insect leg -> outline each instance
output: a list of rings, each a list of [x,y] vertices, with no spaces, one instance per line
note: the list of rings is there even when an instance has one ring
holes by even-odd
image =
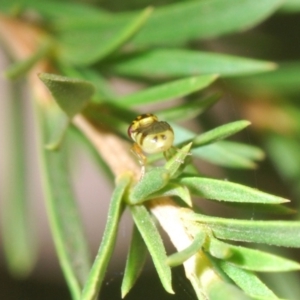
[[[145,167],[147,159],[145,155],[143,154],[142,150],[137,143],[134,143],[131,149],[131,150],[138,159],[139,163],[141,166],[141,178],[139,179],[142,179],[145,173]]]

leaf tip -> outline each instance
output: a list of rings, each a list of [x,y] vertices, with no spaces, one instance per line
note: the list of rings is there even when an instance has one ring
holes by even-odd
[[[276,70],[278,68],[278,64],[274,62],[269,62],[267,63],[269,67],[269,70]]]
[[[214,81],[220,77],[220,74],[214,73],[216,74],[213,74],[211,75],[213,80]]]
[[[38,78],[42,81],[44,82],[47,78],[49,74],[50,73],[41,72],[37,74]]]
[[[146,7],[144,11],[144,12],[147,16],[149,13],[149,15],[154,11],[154,7],[150,5],[151,6]]]
[[[168,293],[172,294],[176,294],[175,293],[173,289],[172,286],[168,286],[170,287],[165,287],[165,289]]]
[[[251,121],[247,120],[243,121],[245,122],[245,127],[249,126],[253,123]]]
[[[121,299],[124,299],[125,297],[128,293],[129,292],[127,288],[126,289],[122,287],[121,292]]]

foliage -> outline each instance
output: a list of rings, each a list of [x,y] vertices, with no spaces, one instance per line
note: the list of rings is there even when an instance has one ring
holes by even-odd
[[[229,34],[237,34],[258,25],[273,14],[298,13],[300,8],[298,1],[265,0],[256,2],[249,0],[173,1],[169,4],[129,11],[110,12],[104,8],[68,1],[1,1],[0,28],[4,49],[12,63],[5,73],[11,80],[26,76],[33,95],[44,191],[49,222],[59,261],[73,299],[97,299],[115,243],[121,215],[126,208],[130,212],[134,225],[121,291],[123,298],[129,293],[140,275],[149,252],[163,287],[169,293],[173,293],[171,267],[182,265],[198,299],[224,299],[224,292],[227,299],[280,299],[260,278],[256,272],[282,272],[300,270],[300,264],[290,259],[258,249],[258,244],[300,248],[300,223],[296,221],[266,220],[270,216],[263,214],[260,221],[205,214],[205,206],[193,204],[192,196],[219,202],[235,208],[254,208],[263,213],[289,213],[293,211],[282,204],[290,201],[237,183],[209,177],[197,164],[198,159],[229,169],[254,169],[265,154],[259,147],[225,139],[248,127],[251,122],[242,120],[209,126],[203,122],[204,127],[209,128],[199,135],[176,122],[198,118],[220,99],[221,80],[225,78],[229,89],[251,99],[259,95],[274,97],[275,101],[241,104],[247,117],[258,112],[258,125],[269,130],[264,131],[264,143],[267,151],[282,177],[290,181],[296,195],[300,195],[297,183],[299,176],[299,143],[294,141],[294,134],[298,135],[299,113],[293,101],[298,92],[299,63],[276,63],[272,61],[214,52],[204,46],[209,39],[217,39]],[[20,143],[22,132],[19,95],[14,90],[18,83],[11,81],[15,99],[10,101],[12,112],[8,126],[13,127],[14,136],[10,160],[15,162],[7,173],[14,176],[2,212],[3,242],[9,268],[16,276],[25,276],[33,269],[37,254],[32,221],[24,194],[26,173]],[[106,227],[96,258],[91,260],[90,251],[72,189],[67,157],[72,147],[70,136],[73,132],[75,140],[85,145],[110,179],[113,173],[115,188],[111,198]],[[161,159],[161,154],[149,157],[145,175],[139,179],[139,169],[128,147],[127,127],[147,103],[155,106],[154,112],[160,118],[170,123],[175,133],[175,150],[171,149],[167,162],[156,165]],[[119,77],[145,84],[143,89],[127,95],[118,95],[111,85],[111,78]],[[168,256],[157,223],[166,231],[177,251]],[[291,135],[285,136],[274,126],[263,120],[262,113],[282,119],[283,132],[288,131]],[[18,36],[27,36],[30,42],[28,47]],[[240,246],[237,242],[254,243],[253,247]],[[172,101],[175,97],[185,99],[179,104]],[[128,7],[135,7],[135,1],[128,1]],[[283,102],[284,97],[291,97],[291,102]],[[160,104],[167,104],[169,108],[160,108]]]

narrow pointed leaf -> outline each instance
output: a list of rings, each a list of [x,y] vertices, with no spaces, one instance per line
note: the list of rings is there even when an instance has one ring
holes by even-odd
[[[224,295],[226,295],[226,298],[229,299],[248,300],[252,300],[253,299],[246,295],[243,291],[239,289],[234,285],[219,279],[213,281],[206,287],[207,293],[207,298],[209,299],[220,300],[224,300]]]
[[[249,271],[241,269],[226,262],[222,261],[219,264],[224,272],[243,290],[250,296],[256,299],[275,300],[280,300],[256,275]]]
[[[50,151],[59,150],[62,145],[70,125],[70,119],[61,109],[56,102],[52,102],[51,105],[51,109],[49,105],[49,107],[47,116],[49,124],[51,123],[51,127],[49,128],[48,139],[49,139],[45,145],[44,145],[47,150],[52,150]]]
[[[255,160],[261,160],[264,156],[264,154],[259,148],[244,144],[228,141],[220,141],[215,143],[203,146],[192,150],[193,155],[197,156],[214,164],[226,167],[235,168],[240,168],[253,169],[257,167]]]
[[[228,259],[232,256],[232,252],[230,246],[230,245],[221,242],[216,239],[213,238],[213,236],[210,236],[208,245],[207,245],[206,249],[213,257],[224,260]]]
[[[181,77],[184,76],[212,74],[218,74],[223,77],[239,76],[268,71],[275,69],[276,65],[271,62],[263,61],[247,58],[231,56],[231,55],[213,53],[187,50],[169,49],[160,49],[146,52],[116,63],[113,67],[114,71],[122,75],[137,76],[152,78]]]
[[[201,114],[207,110],[212,106],[220,99],[220,95],[218,94],[214,94],[210,96],[207,96],[209,97],[203,99],[199,99],[195,101],[189,101],[180,105],[169,108],[155,112],[155,115],[157,115],[159,119],[178,122],[179,121],[183,121],[192,119]]]
[[[200,177],[186,177],[180,179],[180,183],[186,185],[190,190],[194,194],[204,198],[214,200],[234,202],[253,203],[276,204],[284,203],[289,201],[289,200],[276,196],[259,191],[256,189],[250,188],[236,183],[232,183],[227,181]]]
[[[255,213],[255,215],[260,216],[268,214],[273,215],[294,215],[298,212],[294,209],[283,205],[273,204],[263,204],[255,203],[257,204],[249,203],[243,203],[231,202],[233,203],[227,202],[222,202],[225,206],[229,208],[234,210],[236,209],[240,211],[243,213],[247,212],[251,212],[251,214]]]
[[[11,79],[15,79],[19,77],[23,76],[39,61],[45,57],[49,54],[53,46],[49,41],[48,42],[44,42],[41,46],[37,51],[37,52],[27,59],[22,61],[19,61],[10,66],[8,70],[6,70],[4,74],[7,78]]]
[[[155,192],[160,190],[161,189],[168,183],[170,176],[169,172],[165,168],[159,167],[150,170],[146,172],[144,176],[132,189],[129,195],[128,202],[128,203],[133,204],[141,203],[146,200],[148,196]]]
[[[134,225],[130,247],[129,252],[127,258],[126,264],[121,290],[122,297],[123,299],[131,289],[135,283],[139,276],[142,270],[146,260],[148,252],[147,248],[144,242],[138,229]]]
[[[203,89],[211,84],[217,77],[216,75],[202,75],[204,76],[193,77],[189,78],[181,79],[163,84],[146,89],[141,91],[118,99],[118,102],[123,106],[130,107],[133,105],[143,105],[149,103],[161,102],[169,100],[173,98],[180,97],[184,96],[199,90]]]
[[[210,252],[214,249],[218,250],[223,247],[227,247],[230,254],[229,256],[223,258],[229,263],[237,267],[247,270],[259,272],[279,272],[299,270],[300,269],[300,265],[296,262],[281,257],[276,255],[261,251],[240,246],[236,246],[228,244],[211,237],[209,246]]]
[[[194,155],[211,163],[221,166],[231,168],[250,169],[254,169],[257,167],[256,163],[251,160],[236,154],[228,152],[220,143],[216,143],[208,145],[198,148],[192,150],[193,155]]]
[[[106,78],[95,69],[83,67],[81,68],[68,65],[62,63],[58,65],[60,73],[67,77],[76,78],[90,82],[95,87],[95,92],[92,98],[92,103],[100,103],[104,100],[118,98],[114,90],[113,92],[113,87],[110,86],[109,79]]]
[[[201,134],[192,140],[193,142],[193,148],[195,148],[204,145],[213,143],[226,138],[232,135],[233,135],[247,127],[251,124],[250,122],[245,120],[243,120],[239,121],[231,122],[208,131]]]
[[[133,41],[134,45],[140,46],[184,43],[192,39],[203,38],[210,38],[234,32],[238,32],[252,27],[261,22],[275,12],[278,7],[284,2],[280,0],[269,0],[257,1],[245,0],[241,1],[229,0],[212,0],[208,1],[198,1],[180,2],[162,7],[157,9],[149,21]]]
[[[48,88],[60,107],[68,116],[70,118],[74,117],[77,113],[81,112],[83,108],[87,105],[91,98],[94,92],[94,86],[90,83],[86,81],[75,79],[73,79],[58,75],[45,73],[41,73],[43,74],[39,74],[39,77]]]
[[[52,133],[54,124],[52,122],[53,120],[50,116],[53,108],[57,107],[49,105],[45,107],[38,103],[37,106],[38,126],[40,129],[40,145],[42,168],[43,185],[44,185],[46,205],[50,226],[59,261],[73,298],[79,299],[82,287],[87,278],[90,267],[90,260],[87,241],[83,229],[75,200],[69,179],[69,175],[66,156],[67,155],[65,147],[62,147],[60,151],[50,151],[45,149],[44,145],[48,140]]]
[[[192,150],[193,156],[196,156],[215,164],[227,167],[236,168],[255,168],[256,166],[255,161],[264,158],[264,152],[260,149],[251,145],[229,141],[222,140],[212,144],[206,145],[196,148]],[[195,133],[174,123],[170,123],[175,133],[175,145],[180,145],[188,140],[193,140],[196,135]]]
[[[297,95],[300,80],[297,75],[300,69],[300,61],[294,61],[292,62],[284,62],[279,64],[277,69],[271,72],[253,75],[248,76],[241,78],[235,78],[230,80],[236,88],[243,91],[243,93],[251,94],[256,93],[268,93],[270,92],[282,95]],[[251,89],[247,88],[251,85]]]
[[[295,192],[298,193],[300,192],[300,188],[298,182],[300,175],[300,171],[299,167],[300,159],[299,153],[300,149],[299,142],[293,137],[280,134],[276,133],[269,133],[266,137],[265,141],[265,145],[271,160],[281,176],[286,180],[292,185]]]
[[[35,11],[48,21],[52,26],[56,25],[56,26],[72,22],[76,22],[77,23],[84,18],[89,20],[110,17],[109,13],[99,9],[95,9],[95,6],[91,6],[81,3],[75,2],[71,4],[67,2],[61,1],[42,1],[44,2],[33,0],[20,1],[18,0],[1,0],[1,7],[7,7],[7,13],[11,14],[15,9],[19,9],[21,8],[25,10],[30,9]],[[22,4],[22,7],[17,6]]]
[[[171,178],[176,176],[176,174],[181,167],[184,166],[185,160],[190,154],[190,150],[192,145],[192,143],[189,143],[181,148],[176,150],[176,154],[169,160],[167,162],[165,165],[166,170],[169,172]]]
[[[130,210],[132,214],[135,223],[149,251],[162,284],[167,292],[173,294],[174,292],[172,288],[171,279],[171,271],[170,267],[166,263],[167,259],[167,255],[160,236],[152,218],[145,207],[140,205],[136,205],[134,206],[130,206]]]
[[[221,239],[239,241],[258,243],[288,247],[300,247],[300,222],[294,221],[263,221],[245,220],[229,219],[214,217],[210,217],[185,211],[182,214],[182,218],[198,222],[199,222],[200,231],[204,223],[205,224],[210,227],[216,237]]]
[[[26,189],[28,174],[24,149],[25,142],[24,125],[24,109],[23,104],[26,102],[22,98],[22,89],[19,82],[8,83],[9,91],[11,95],[8,99],[4,119],[3,133],[1,147],[1,154],[3,161],[1,159],[1,171],[3,171],[3,182],[1,179],[1,190],[0,194],[1,198],[0,220],[1,228],[1,242],[8,269],[13,276],[17,278],[23,278],[29,275],[33,269],[37,258],[37,236],[35,218],[33,217],[31,203]]]
[[[107,221],[104,233],[101,244],[99,250],[88,277],[86,282],[80,299],[90,300],[94,300],[98,298],[98,295],[101,285],[106,273],[106,269],[113,251],[116,240],[119,220],[121,216],[122,208],[122,202],[124,199],[124,195],[131,181],[131,176],[127,174],[123,174],[118,180],[117,185],[114,191],[112,196],[108,214]]]
[[[174,267],[182,264],[188,259],[195,254],[200,250],[205,241],[206,235],[204,231],[199,231],[192,242],[190,246],[179,252],[177,252],[167,257],[167,264],[172,267]]]
[[[240,156],[253,161],[257,161],[261,160],[265,158],[265,154],[263,150],[255,146],[238,142],[225,140],[224,141],[220,141],[218,144],[224,149],[229,152],[233,153]]]
[[[69,127],[69,122],[67,122],[63,125],[66,125],[62,128],[60,128],[60,130],[55,137],[55,139],[49,141],[45,146],[46,149],[52,151],[58,150],[61,146],[64,140],[66,134]]]
[[[82,65],[88,65],[96,62],[102,59],[118,49],[136,33],[148,18],[152,12],[152,8],[149,7],[138,14],[133,15],[131,18],[116,15],[115,17],[105,18],[100,18],[90,23],[86,22],[84,25],[78,22],[78,26],[74,25],[68,28],[66,27],[59,31],[59,41],[61,44],[62,50],[60,54],[60,59],[71,64]]]
[[[193,147],[191,148],[196,148],[205,145],[214,143],[233,135],[242,130],[251,124],[250,122],[245,120],[240,120],[242,121],[237,121],[229,123],[226,124],[205,132],[185,142],[180,143],[180,145],[185,143],[189,141],[193,142]]]
[[[296,13],[300,11],[300,1],[298,0],[288,0],[284,2],[280,9],[280,11],[288,13]]]

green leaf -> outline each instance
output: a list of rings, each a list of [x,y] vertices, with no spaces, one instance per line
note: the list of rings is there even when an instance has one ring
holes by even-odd
[[[188,259],[195,254],[200,250],[205,241],[206,235],[204,231],[199,231],[192,242],[190,246],[179,252],[177,252],[167,257],[167,264],[172,267],[174,267],[182,264]]]
[[[167,109],[156,111],[153,113],[158,116],[159,119],[178,122],[192,119],[206,111],[220,99],[220,94],[214,94],[202,99],[198,99],[195,101],[189,101],[180,105],[177,105],[173,107]]]
[[[213,129],[203,133],[193,138],[189,139],[186,141],[180,143],[179,146],[188,142],[193,142],[192,149],[209,144],[215,143],[232,135],[242,130],[251,124],[249,121],[245,121],[243,120],[241,121],[237,121],[226,124]]]
[[[131,289],[135,283],[139,276],[142,270],[146,260],[148,252],[145,244],[143,240],[141,235],[136,226],[134,226],[130,246],[129,252],[127,258],[126,264],[121,290],[122,297],[123,299]]]
[[[274,164],[277,168],[280,174],[284,177],[291,181],[297,182],[300,175],[300,171],[298,165],[300,162],[299,152],[300,148],[299,143],[295,138],[275,133],[269,133],[266,137],[265,144]]]
[[[53,43],[49,41],[45,41],[35,53],[27,59],[22,61],[19,61],[11,65],[4,73],[5,76],[10,79],[16,79],[21,76],[23,76],[39,61],[45,57],[49,54],[53,47]]]
[[[41,15],[48,22],[52,22],[55,24],[68,23],[71,21],[76,22],[80,21],[84,17],[89,20],[102,18],[109,17],[110,14],[99,9],[95,9],[95,6],[91,6],[83,4],[76,2],[69,2],[53,0],[44,1],[30,0],[1,0],[0,7],[5,7],[8,12],[10,13],[16,9],[21,10],[29,10],[34,11]]]
[[[298,13],[300,10],[300,1],[298,0],[286,0],[281,7],[280,11],[290,13]]]
[[[239,57],[223,54],[187,50],[169,49],[161,49],[157,50],[152,50],[118,62],[112,67],[113,71],[121,75],[138,76],[150,78],[155,78],[178,77],[195,75],[218,74],[223,77],[239,76],[273,70],[276,66],[274,63],[247,58]]]
[[[48,88],[60,107],[68,116],[70,118],[74,117],[77,113],[81,112],[83,108],[87,105],[91,98],[94,92],[94,86],[88,82],[83,80],[73,79],[58,75],[45,73],[40,73],[39,77]]]
[[[225,243],[214,238],[210,236],[209,250],[212,255],[216,257],[213,253],[221,248],[227,248],[230,255],[226,257],[217,257],[224,259],[229,263],[237,267],[247,270],[259,272],[279,272],[299,270],[300,269],[300,265],[296,262],[283,258],[279,256],[268,253],[261,251],[240,246],[236,246]]]
[[[51,132],[49,132],[47,144],[44,145],[47,150],[51,150],[52,151],[57,150],[61,147],[70,125],[70,120],[66,114],[60,109],[56,103],[53,103],[52,107],[48,109],[48,114],[47,118],[49,123],[52,123],[51,130]]]
[[[228,260],[232,255],[232,252],[229,244],[220,242],[216,238],[215,240],[211,234],[210,236],[208,245],[205,245],[206,251],[210,253],[213,257],[224,260]]]
[[[256,275],[249,271],[243,270],[229,263],[220,260],[219,264],[222,269],[236,284],[250,296],[256,299],[267,300],[277,300],[279,299]]]
[[[300,290],[298,272],[286,272],[283,277],[282,275],[284,274],[278,273],[271,273],[267,274],[267,276],[268,284],[273,287],[276,288],[276,293],[280,295],[281,295],[281,300],[284,299],[298,299],[300,292]]]
[[[224,205],[228,208],[232,210],[236,210],[238,214],[243,213],[247,213],[251,212],[252,216],[255,213],[256,216],[261,216],[266,214],[275,215],[292,215],[296,214],[297,211],[294,209],[283,205],[273,204],[264,204],[254,203],[256,204],[250,203],[243,203],[231,202],[233,203],[227,202],[221,202],[219,203]]]
[[[175,183],[169,182],[166,186],[159,190],[159,191],[149,195],[147,199],[154,199],[160,197],[170,197],[174,196],[178,197],[184,201],[188,206],[192,206],[192,202],[189,190],[186,187]]]
[[[1,201],[0,217],[2,245],[7,267],[12,275],[17,278],[23,278],[29,275],[34,267],[37,257],[37,239],[36,224],[32,208],[31,201],[28,196],[27,185],[28,173],[25,156],[27,148],[26,145],[24,126],[25,122],[24,107],[25,100],[22,96],[22,87],[19,82],[8,82],[7,85],[10,96],[6,96],[5,114],[3,114],[5,122],[0,124],[5,124],[2,133],[1,140],[1,164],[1,171],[3,171],[3,178],[1,178]]]
[[[257,93],[270,93],[282,95],[297,95],[300,82],[298,75],[300,71],[300,61],[294,61],[292,62],[283,62],[278,64],[278,68],[274,71],[262,74],[257,74],[254,76],[248,76],[241,78],[236,78],[230,79],[230,83],[234,84],[234,88],[236,88],[244,93],[250,94]],[[248,87],[251,86],[251,89]]]
[[[234,285],[219,279],[220,280],[215,280],[210,283],[206,289],[207,289],[207,295],[206,299],[220,300],[224,300],[224,295],[226,295],[226,298],[229,299],[247,300],[251,300],[251,298],[246,295]]]
[[[165,168],[169,173],[171,178],[172,177],[176,177],[178,170],[184,165],[186,157],[190,155],[190,149],[192,145],[192,143],[190,143],[186,145],[179,149],[176,149],[176,154],[172,156],[172,158],[166,162],[168,163],[165,164]]]
[[[181,2],[156,9],[153,15],[137,36],[133,39],[133,44],[137,46],[147,46],[185,43],[193,39],[218,37],[218,36],[230,33],[243,31],[258,24],[273,14],[283,1],[277,0],[270,0],[256,1],[246,0],[242,1],[230,0],[211,0],[209,1],[195,1]]]
[[[224,140],[218,143],[222,148],[231,153],[233,153],[237,156],[239,156],[252,161],[261,160],[265,158],[265,154],[263,150],[255,146],[237,142]]]
[[[216,164],[229,167],[252,168],[256,166],[254,160],[260,160],[264,158],[264,152],[259,148],[254,146],[236,142],[222,140],[211,144],[202,146],[198,148],[192,150],[193,154],[194,155],[209,161]],[[170,123],[175,133],[175,145],[179,145],[187,141],[187,139],[192,141],[195,137],[195,133],[185,128],[174,123]]]
[[[300,148],[298,140],[293,137],[275,133],[269,133],[265,138],[265,146],[272,161],[279,174],[292,186],[295,192],[300,193],[300,188],[298,183],[300,176],[300,170],[299,168],[300,158],[299,154]]]
[[[150,195],[155,192],[159,191],[161,189],[168,183],[170,176],[169,172],[164,168],[162,167],[158,167],[156,168],[150,169],[150,170],[146,172],[142,179],[133,187],[129,194],[128,201],[129,204],[136,204],[144,202],[147,198]]]
[[[37,108],[38,124],[40,139],[40,145],[42,168],[42,173],[47,212],[54,242],[59,261],[73,298],[80,299],[81,289],[88,275],[90,267],[90,260],[87,241],[84,233],[71,186],[69,181],[70,177],[68,172],[67,163],[67,155],[65,147],[61,147],[61,151],[48,151],[43,146],[49,138],[52,133],[54,124],[52,122],[53,119],[48,115],[52,113],[53,106],[45,106],[43,102],[37,102]]]
[[[89,65],[102,59],[118,49],[134,35],[146,21],[152,12],[152,8],[148,7],[140,13],[129,18],[124,18],[120,17],[116,14],[114,17],[106,18],[101,18],[94,22],[83,24],[79,22],[78,26],[74,25],[69,27],[65,27],[58,32],[58,39],[62,46],[59,59],[64,62],[77,65]]]
[[[273,245],[288,247],[300,247],[300,222],[294,221],[263,221],[245,220],[229,219],[214,217],[210,217],[189,212],[185,210],[182,211],[182,218],[187,220],[194,221],[201,223],[200,230],[203,223],[210,227],[216,237],[222,239],[258,243],[263,243]]]
[[[242,121],[237,121],[229,123],[226,124],[213,129],[203,133],[192,139],[193,144],[193,148],[194,148],[208,144],[214,143],[218,141],[226,138],[237,133],[238,132],[242,130],[251,124],[250,122],[245,120],[240,120]]]
[[[203,89],[211,84],[217,77],[216,75],[205,75],[201,76],[182,79],[177,80],[156,86],[126,96],[118,99],[118,103],[123,106],[127,107],[131,107],[133,105],[143,105],[149,103],[161,102],[169,100],[173,98],[180,97],[184,96],[199,90]]]
[[[193,155],[197,156],[207,161],[221,166],[233,168],[255,168],[257,164],[253,161],[255,160],[263,158],[263,152],[259,148],[244,144],[228,141],[220,141],[213,144],[206,145],[192,150]]]
[[[118,179],[117,185],[113,193],[110,204],[106,225],[101,244],[91,270],[87,279],[80,299],[91,300],[96,300],[101,286],[101,285],[106,273],[106,269],[113,251],[116,240],[119,222],[122,210],[122,202],[124,199],[124,195],[131,181],[131,175],[127,174],[122,174]]]
[[[264,156],[264,152],[260,149],[253,146],[235,142],[227,141],[219,141],[212,144],[206,145],[193,149],[192,152],[193,156],[196,156],[215,164],[227,167],[238,168],[255,168],[256,166],[255,160],[261,160]],[[192,141],[195,137],[195,133],[174,123],[171,123],[175,134],[175,145],[180,145],[188,140]],[[148,161],[152,161],[150,157]]]
[[[95,92],[92,98],[93,103],[100,103],[109,99],[113,99],[117,97],[115,93],[112,89],[111,85],[107,79],[101,74],[94,69],[82,67],[82,68],[66,65],[62,63],[58,63],[58,67],[61,74],[68,77],[81,79],[90,82],[95,87]]]
[[[171,271],[170,267],[166,264],[167,256],[161,238],[152,218],[145,207],[140,205],[136,205],[134,206],[130,206],[130,210],[132,214],[135,223],[149,251],[155,266],[157,272],[164,287],[166,291],[172,294],[174,293],[171,282]]]
[[[244,186],[243,185],[226,181],[207,178],[199,177],[184,177],[179,180],[180,183],[187,186],[193,194],[207,199],[232,202],[251,203],[278,204],[288,202],[289,200],[283,198],[259,191],[255,189]]]

